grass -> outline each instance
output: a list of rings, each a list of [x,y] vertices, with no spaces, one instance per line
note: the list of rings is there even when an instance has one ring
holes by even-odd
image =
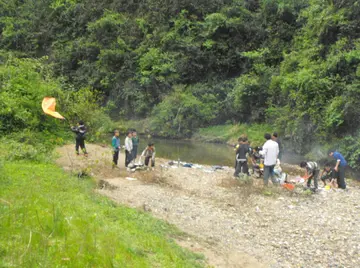
[[[149,215],[136,210],[116,205],[111,201],[94,192],[95,183],[91,178],[79,179],[64,172],[54,164],[25,161],[2,162],[0,164],[0,267],[201,267],[200,257],[179,247],[171,238],[180,235],[178,230],[165,222],[154,219]]]
[[[271,133],[274,131],[269,125],[263,124],[254,124],[250,125],[244,124],[238,124],[234,125],[223,125],[211,126],[206,128],[202,128],[198,130],[198,131],[194,136],[195,139],[204,141],[205,142],[215,142],[230,143],[235,144],[240,135],[245,134],[248,136],[249,140],[253,146],[259,146],[263,144],[265,140],[264,139],[264,135],[266,132]]]

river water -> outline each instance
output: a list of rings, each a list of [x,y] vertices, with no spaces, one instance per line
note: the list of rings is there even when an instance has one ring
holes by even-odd
[[[149,141],[154,142],[156,149],[156,156],[167,159],[173,160],[177,160],[179,159],[184,162],[203,164],[209,165],[232,166],[234,165],[235,157],[235,153],[234,148],[225,144],[205,143],[195,141],[154,138],[149,139],[146,137],[140,137],[140,145],[138,150],[138,154],[141,154],[142,150],[145,148]],[[282,162],[292,164],[299,164],[303,160],[301,156],[293,153],[285,152],[283,155]]]

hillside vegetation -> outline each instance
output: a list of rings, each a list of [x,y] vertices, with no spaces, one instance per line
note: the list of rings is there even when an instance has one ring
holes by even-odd
[[[148,119],[150,131],[169,137],[189,137],[199,128],[228,123],[267,123],[296,145],[298,151],[307,152],[316,144],[330,143],[335,147],[340,148],[354,167],[360,153],[358,128],[360,115],[359,80],[360,42],[360,2],[356,0],[292,0],[187,0],[171,1],[149,0],[138,1],[52,0],[26,1],[9,0],[0,2],[0,46],[18,57],[42,58],[59,80],[62,95],[85,87],[92,94],[96,90],[102,98],[100,105],[107,104],[107,111],[116,119]]]

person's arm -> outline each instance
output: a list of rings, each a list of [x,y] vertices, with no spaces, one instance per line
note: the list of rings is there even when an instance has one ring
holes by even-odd
[[[337,173],[338,172],[338,168],[341,161],[340,159],[337,159],[337,162],[334,169]]]
[[[146,153],[147,148],[145,148],[142,153],[141,156],[142,157],[144,157]]]
[[[152,156],[152,161],[154,161],[155,160],[156,150],[154,149]]]
[[[306,181],[309,177],[309,174],[308,169],[305,169],[305,173],[304,178]]]
[[[131,152],[130,143],[130,139],[127,137],[125,141],[125,149],[129,152]]]
[[[116,139],[113,138],[112,141],[112,145],[113,149],[116,149]]]
[[[267,153],[268,148],[267,147],[266,143],[265,143],[262,149],[259,153],[261,155],[265,157],[265,156]]]

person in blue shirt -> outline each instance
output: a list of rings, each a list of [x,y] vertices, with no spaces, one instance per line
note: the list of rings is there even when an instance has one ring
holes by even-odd
[[[113,157],[113,168],[117,167],[118,163],[119,154],[120,148],[120,143],[119,132],[120,131],[116,130],[114,131],[114,135],[112,139]]]
[[[340,153],[335,150],[329,150],[329,156],[334,158],[336,160],[336,164],[334,168],[334,170],[337,174],[336,175],[338,187],[342,189],[346,189],[345,176],[345,167],[347,166],[347,162],[341,153]]]

